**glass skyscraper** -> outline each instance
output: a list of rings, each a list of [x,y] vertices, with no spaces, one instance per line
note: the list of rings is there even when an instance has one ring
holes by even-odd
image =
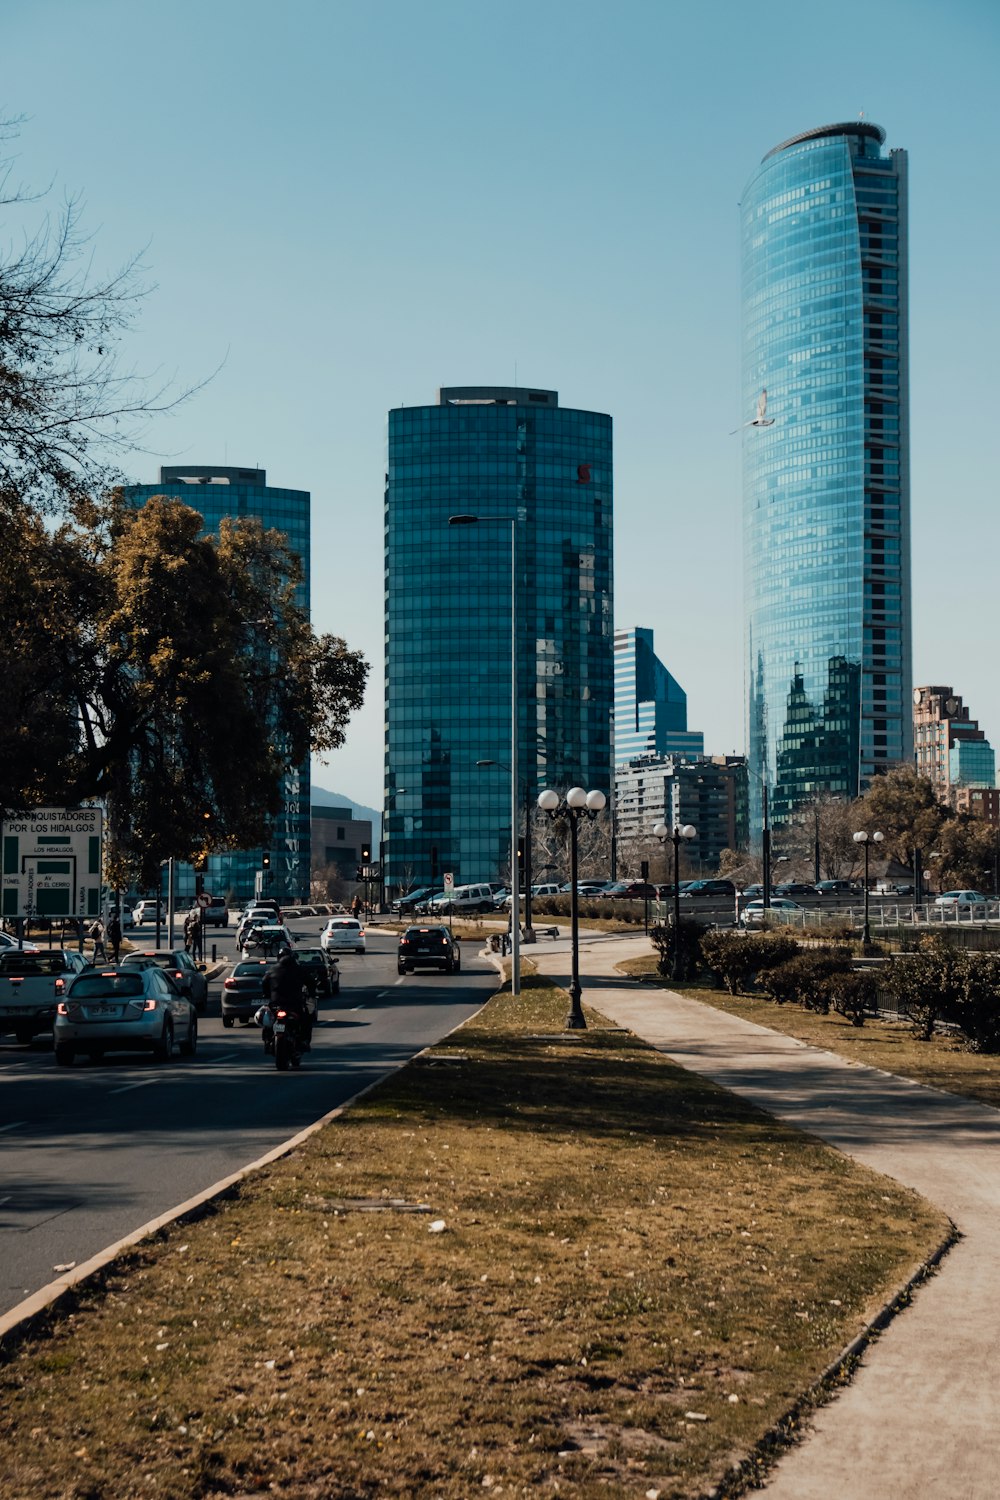
[[[385,517],[386,618],[385,875],[387,889],[422,884],[451,871],[457,883],[505,878],[510,858],[511,606],[516,597],[520,819],[544,786],[563,791],[576,784],[610,793],[612,770],[612,421],[605,414],[560,408],[555,391],[500,387],[442,388],[437,405],[393,409],[389,414]],[[511,588],[511,521],[516,554],[516,584]],[[453,516],[478,516],[477,524],[449,525]]]
[[[810,130],[771,150],[753,175],[742,199],[743,323],[742,363],[746,656],[751,817],[755,830],[761,827],[762,788],[769,788],[772,821],[779,824],[819,793],[853,796],[892,765],[912,761],[909,521],[907,287],[907,158],[902,150],[883,154],[884,130],[859,120]]]
[[[252,518],[284,534],[289,547],[301,561],[304,576],[296,596],[297,602],[308,614],[310,602],[310,493],[267,486],[265,470],[191,465],[161,467],[159,484],[131,485],[124,491],[132,504],[141,505],[157,494],[179,499],[202,515],[206,533],[217,533],[222,518]],[[310,888],[311,829],[310,824],[310,770],[308,762],[282,777],[282,810],[274,820],[268,851],[271,857],[268,893],[280,899],[307,899]],[[255,878],[261,867],[263,850],[228,851],[210,856],[205,881],[206,890],[222,896],[233,891],[238,899],[247,899],[255,893]],[[194,875],[190,866],[179,866],[177,874],[179,899],[194,895]]]
[[[620,765],[642,756],[676,753],[698,755],[704,754],[704,735],[700,732],[687,730],[687,694],[655,654],[652,629],[637,627],[614,632],[614,684],[615,688],[614,763]]]

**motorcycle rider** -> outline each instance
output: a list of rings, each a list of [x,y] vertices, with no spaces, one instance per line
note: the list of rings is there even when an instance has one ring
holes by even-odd
[[[264,979],[263,990],[271,1011],[276,1014],[279,1007],[294,1016],[303,1040],[303,1050],[309,1050],[311,1045],[312,1023],[303,990],[306,977],[294,951],[285,952]]]

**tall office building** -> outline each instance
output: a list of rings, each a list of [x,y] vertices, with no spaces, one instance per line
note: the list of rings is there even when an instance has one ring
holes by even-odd
[[[612,763],[612,422],[605,414],[560,408],[555,391],[500,387],[442,388],[437,404],[390,411],[385,511],[386,621],[385,872],[387,889],[424,883],[449,871],[461,882],[501,878],[510,867],[511,609],[515,605],[517,632],[519,819],[543,787],[610,790]],[[479,518],[474,524],[448,524],[456,516]]]
[[[745,190],[741,207],[743,273],[744,553],[751,821],[760,831],[763,787],[768,787],[772,822],[781,823],[817,793],[855,796],[877,774],[912,759],[909,522],[906,153],[883,153],[884,130],[862,120],[811,130],[782,143],[765,157]]]
[[[700,732],[687,730],[687,694],[655,654],[652,629],[636,628],[614,630],[614,757],[616,766],[643,756],[673,753],[695,756],[704,754],[704,735]]]
[[[951,686],[934,686],[915,687],[913,694],[913,718],[916,768],[919,774],[931,781],[940,800],[954,804],[956,791],[961,788],[994,788],[996,783],[995,751],[959,695],[954,694]]]
[[[140,505],[156,494],[177,498],[202,515],[207,533],[217,533],[222,518],[252,518],[285,534],[289,546],[302,562],[303,578],[296,600],[308,613],[310,601],[310,493],[267,486],[265,470],[193,465],[161,467],[159,484],[130,485],[125,492],[133,504]],[[268,891],[279,899],[306,899],[310,889],[310,769],[308,762],[283,776],[282,809],[274,820],[269,846],[270,860]],[[254,895],[256,875],[261,868],[263,849],[212,854],[205,878],[206,888],[216,894],[235,893],[240,900]],[[194,875],[187,865],[178,869],[178,898],[194,896]]]

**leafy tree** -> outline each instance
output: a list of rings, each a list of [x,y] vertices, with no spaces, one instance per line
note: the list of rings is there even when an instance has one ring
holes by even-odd
[[[204,849],[251,847],[263,840],[280,803],[282,773],[301,763],[311,749],[327,751],[343,743],[348,714],[362,702],[368,666],[336,636],[315,637],[295,596],[301,568],[281,536],[250,520],[224,524],[218,538],[202,535],[202,517],[179,501],[156,497],[137,510],[112,497],[105,505],[80,504],[80,521],[50,534],[27,512],[21,518],[21,536],[33,543],[29,576],[5,568],[2,583],[18,594],[23,637],[9,669],[32,727],[52,721],[44,757],[28,748],[0,763],[0,795],[7,808],[31,806],[41,795],[60,804],[100,797],[107,806],[110,878],[152,884],[165,857],[191,859]],[[36,703],[31,698],[31,644],[47,641],[47,686]],[[48,613],[31,635],[31,600],[47,603]],[[17,731],[6,726],[0,733],[18,750]],[[41,787],[36,765],[47,766]]]
[[[976,889],[985,891],[994,889],[997,876],[997,863],[1000,834],[995,826],[985,820],[959,814],[949,816],[942,826],[935,847],[940,856],[938,864],[941,880],[951,887]]]
[[[951,813],[938,802],[932,783],[908,766],[900,766],[875,779],[865,794],[853,807],[858,817],[857,829],[878,830],[884,834],[883,854],[908,868],[912,868],[916,849],[927,852],[938,847],[937,840]]]

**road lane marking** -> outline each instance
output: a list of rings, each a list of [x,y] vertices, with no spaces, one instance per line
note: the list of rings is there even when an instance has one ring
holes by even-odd
[[[154,1078],[146,1078],[108,1091],[110,1095],[118,1094],[151,1085],[159,1081]]]
[[[18,1122],[14,1122],[0,1127],[0,1133],[10,1132],[27,1124],[26,1120]]]

